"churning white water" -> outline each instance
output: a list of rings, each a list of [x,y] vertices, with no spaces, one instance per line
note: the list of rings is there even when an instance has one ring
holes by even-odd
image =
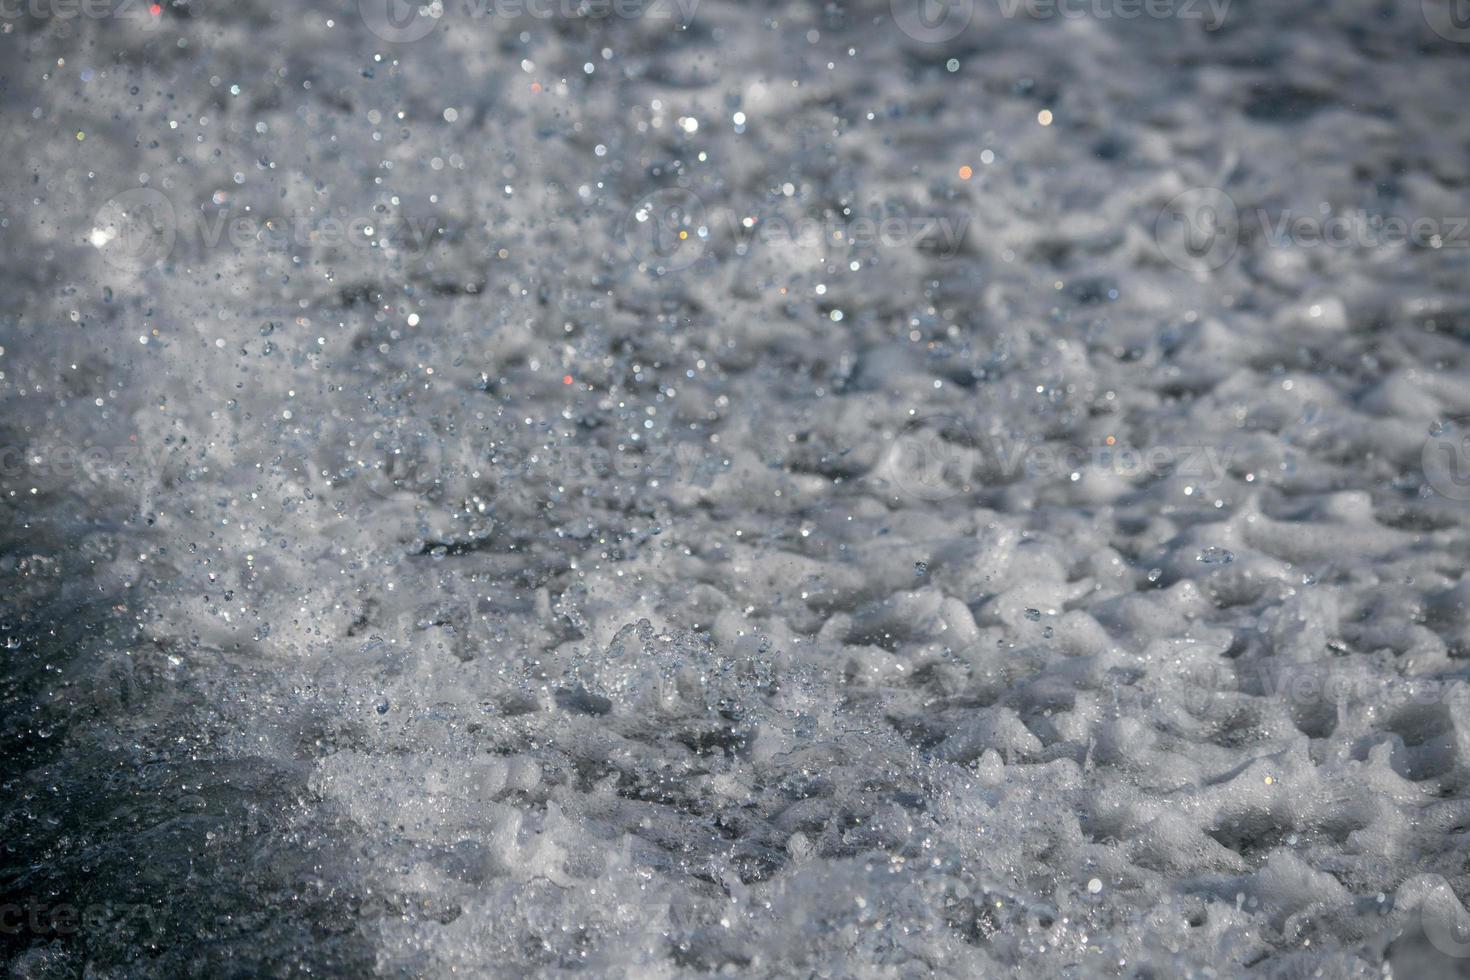
[[[3,301],[0,311],[0,950],[13,977],[495,976],[1020,977],[1450,977],[1470,962],[1470,684],[1470,442],[1470,46],[1448,2],[812,2],[236,3],[25,0],[0,15]]]

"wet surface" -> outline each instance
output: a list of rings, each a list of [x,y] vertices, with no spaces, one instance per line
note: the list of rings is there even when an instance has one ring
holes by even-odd
[[[1470,393],[1468,48],[1448,6],[1183,2],[1131,19],[1114,6],[818,4],[702,3],[599,11],[454,4],[442,8],[169,4],[0,21],[6,172],[0,226],[7,300],[0,323],[0,950],[15,976],[495,975],[1170,976],[1453,975],[1470,953],[1466,896],[1470,507],[1465,470]]]

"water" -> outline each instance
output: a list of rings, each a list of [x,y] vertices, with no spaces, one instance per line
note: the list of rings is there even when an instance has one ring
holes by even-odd
[[[1466,50],[1447,11],[1414,5],[1243,3],[1125,19],[1112,6],[961,5],[701,3],[628,13],[450,4],[435,21],[342,3],[308,10],[256,3],[9,15],[3,24],[6,297],[0,340],[1,635],[0,950],[14,976],[979,976],[1383,976],[1445,976],[1465,962],[1466,587],[1467,262]]]

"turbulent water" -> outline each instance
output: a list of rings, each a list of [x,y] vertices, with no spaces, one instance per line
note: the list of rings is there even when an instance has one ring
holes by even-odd
[[[25,0],[0,10],[3,302],[0,312],[0,951],[13,977],[495,976],[1020,977],[1436,977],[1470,973],[1470,581],[1470,218],[1470,27],[1435,2],[1250,2],[1090,3],[451,3],[441,6]]]

